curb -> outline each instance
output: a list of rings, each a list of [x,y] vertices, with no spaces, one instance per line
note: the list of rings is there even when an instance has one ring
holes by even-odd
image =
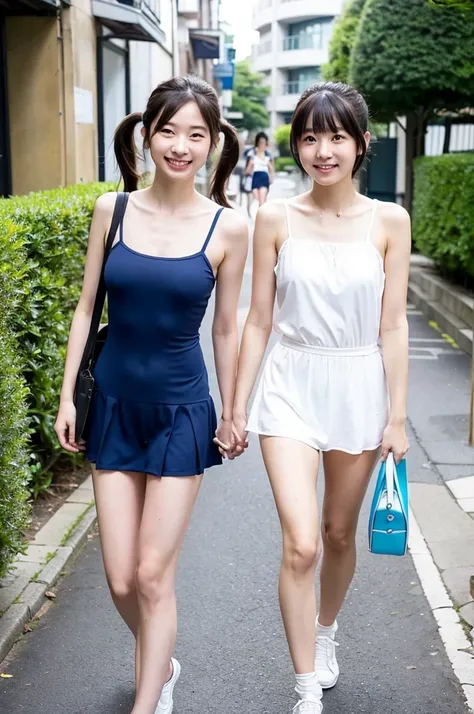
[[[93,501],[92,483],[90,476],[56,512],[36,535],[29,547],[26,555],[19,557],[15,564],[18,571],[17,576],[9,583],[0,588],[0,597],[4,588],[4,604],[6,607],[0,619],[0,663],[4,660],[17,640],[24,632],[25,625],[32,620],[48,599],[45,595],[59,579],[67,565],[82,547],[96,522],[97,516]],[[36,572],[30,577],[31,568],[36,568]],[[5,601],[10,595],[10,603]]]

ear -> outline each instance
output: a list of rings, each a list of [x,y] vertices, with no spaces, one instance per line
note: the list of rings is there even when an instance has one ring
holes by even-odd
[[[145,128],[146,127],[142,126],[140,132],[142,137],[145,138],[146,134]]]
[[[371,135],[369,131],[366,131],[364,135],[364,137],[366,144],[367,150],[369,147],[370,142],[371,138]]]

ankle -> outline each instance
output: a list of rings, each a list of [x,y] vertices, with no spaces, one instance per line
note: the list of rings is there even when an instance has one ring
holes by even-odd
[[[316,619],[316,633],[325,635],[334,636],[338,628],[337,621],[338,620],[334,620],[331,624],[321,624],[318,616]],[[329,623],[329,620],[324,621]]]
[[[315,671],[304,674],[295,674],[296,682],[295,691],[301,699],[311,697],[318,699],[322,697],[322,689]]]

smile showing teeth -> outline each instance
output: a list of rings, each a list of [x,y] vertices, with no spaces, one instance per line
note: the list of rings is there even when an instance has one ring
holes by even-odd
[[[185,161],[173,159],[166,157],[165,157],[168,162],[172,165],[178,167],[183,167],[188,165],[192,162],[190,161]]]

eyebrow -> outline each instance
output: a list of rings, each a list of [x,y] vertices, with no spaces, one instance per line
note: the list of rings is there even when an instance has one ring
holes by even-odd
[[[307,126],[303,131],[303,133],[314,133],[314,130],[312,126]],[[343,127],[337,127],[336,132],[327,132],[330,133],[344,133],[345,129],[344,131]]]
[[[208,130],[206,126],[200,125],[195,125],[190,127],[189,126],[190,130],[195,130],[197,129],[202,131],[206,131]],[[177,126],[175,122],[169,121],[167,124],[167,125],[175,127]]]

